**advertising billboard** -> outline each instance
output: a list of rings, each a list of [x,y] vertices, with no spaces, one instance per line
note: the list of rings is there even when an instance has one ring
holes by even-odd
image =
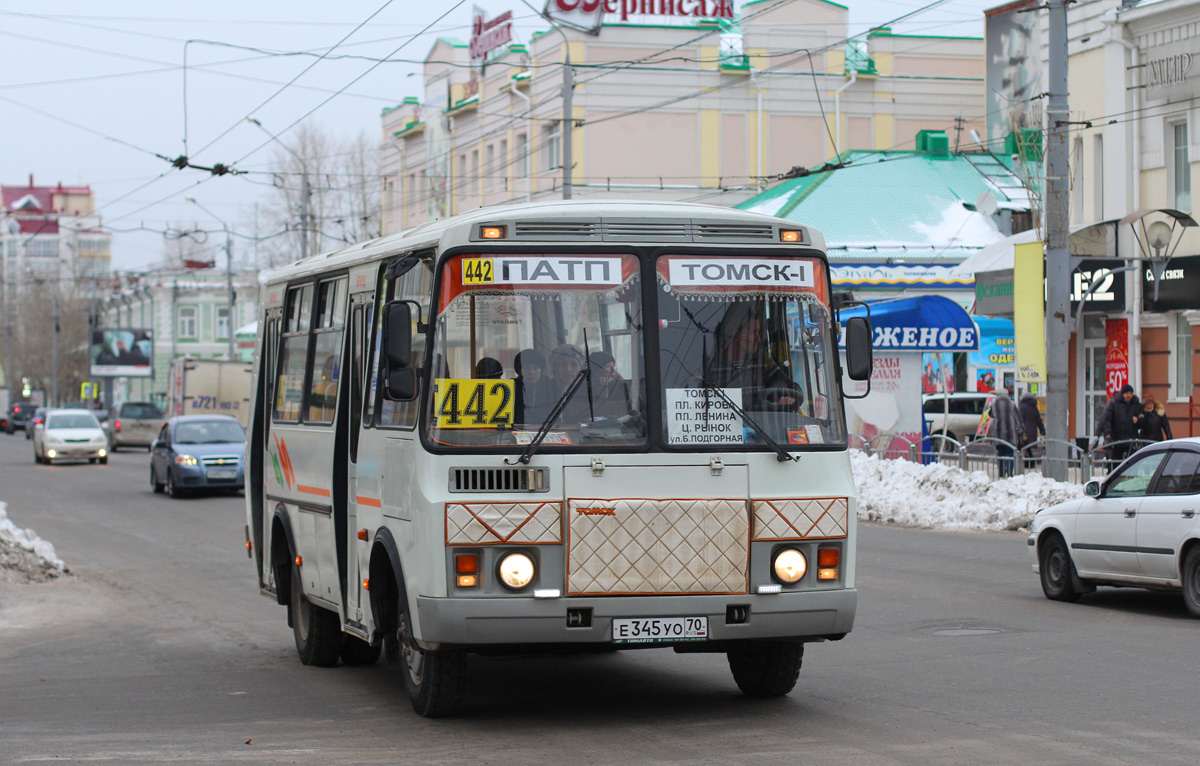
[[[93,328],[91,332],[89,347],[89,368],[91,377],[152,377],[153,331],[142,329]]]

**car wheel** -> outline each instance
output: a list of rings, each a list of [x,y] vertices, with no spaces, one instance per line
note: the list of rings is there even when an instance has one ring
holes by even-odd
[[[107,455],[106,457],[102,457],[98,458],[97,462],[101,465],[107,465],[108,461]]]
[[[1185,557],[1181,574],[1184,600],[1189,612],[1193,617],[1200,618],[1200,546],[1193,546]]]
[[[168,465],[166,474],[165,489],[166,494],[171,497],[177,499],[183,497],[183,492],[176,484],[171,470]]]
[[[1078,576],[1064,540],[1059,534],[1050,534],[1039,545],[1039,564],[1041,584],[1045,595],[1048,599],[1066,602],[1076,602],[1080,597],[1081,593],[1075,586]]]
[[[298,656],[303,664],[330,667],[335,666],[344,645],[338,617],[335,613],[314,605],[304,596],[300,568],[293,564],[290,588],[289,614],[293,629]]]
[[[42,463],[42,459],[35,447],[34,452],[35,464],[40,464]]]
[[[786,695],[794,688],[802,665],[803,644],[798,642],[770,641],[750,641],[736,645],[727,652],[727,659],[735,681],[742,692],[748,696],[760,698],[775,697]]]
[[[407,603],[402,603],[400,607],[400,625],[397,636],[405,688],[413,708],[421,716],[431,718],[453,715],[461,705],[466,692],[466,654],[460,650],[443,649],[426,651],[419,648],[413,638]]]
[[[160,494],[164,492],[164,485],[158,481],[156,472],[153,463],[150,468],[150,482],[153,492],[157,494]]]

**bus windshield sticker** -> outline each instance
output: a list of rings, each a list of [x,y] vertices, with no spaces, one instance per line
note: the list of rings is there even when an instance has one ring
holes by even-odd
[[[814,284],[812,265],[809,261],[794,259],[760,259],[670,258],[669,263],[669,281],[674,286],[774,286],[812,288]]]
[[[719,396],[709,389],[697,388],[666,388],[666,393],[668,444],[744,444],[745,440],[743,418]],[[723,393],[735,402],[742,402],[742,388],[722,388]]]
[[[569,433],[559,431],[549,431],[541,444],[556,445],[572,445]],[[513,436],[517,444],[522,445],[527,445],[531,443],[537,432],[535,431],[514,431]]]
[[[514,408],[514,381],[502,379],[452,379],[440,378],[435,380],[433,395],[437,428],[448,429],[508,429],[512,427]]]
[[[622,258],[616,257],[581,256],[577,257],[494,256],[490,257],[466,258],[462,260],[462,284],[467,285],[500,284],[569,285],[601,285],[616,286],[622,284]]]

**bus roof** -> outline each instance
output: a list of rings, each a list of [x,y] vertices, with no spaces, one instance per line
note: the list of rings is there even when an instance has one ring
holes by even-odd
[[[775,217],[721,206],[682,202],[595,200],[583,200],[507,204],[488,207],[425,223],[407,230],[309,257],[271,272],[263,282],[273,284],[327,271],[343,269],[393,254],[432,247],[447,248],[472,243],[471,234],[477,224],[543,220],[571,221],[631,220],[665,222],[669,219],[691,219],[705,227],[728,225],[770,226],[776,229],[804,229],[806,247],[825,252],[824,238],[817,230]],[[710,239],[694,241],[673,237],[647,235],[644,241],[656,243],[778,245],[779,241],[775,236],[765,240],[761,233],[740,237],[736,233],[722,232]],[[531,244],[601,242],[596,236],[582,238],[565,232],[561,237],[544,234],[535,238],[516,237],[505,240],[506,245],[525,241]],[[608,241],[639,242],[637,234],[631,233],[619,240]]]

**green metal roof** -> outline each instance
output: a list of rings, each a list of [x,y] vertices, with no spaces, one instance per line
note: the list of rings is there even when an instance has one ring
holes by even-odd
[[[831,162],[843,161],[845,167],[787,180],[740,204],[738,208],[773,215],[820,229],[829,245],[831,258],[860,261],[891,257],[888,253],[902,249],[909,260],[956,262],[1002,235],[989,229],[982,216],[973,212],[976,201],[985,190],[995,197],[1001,209],[1029,210],[1029,197],[1019,178],[1000,160],[989,154],[935,154],[913,151],[847,151]]]

